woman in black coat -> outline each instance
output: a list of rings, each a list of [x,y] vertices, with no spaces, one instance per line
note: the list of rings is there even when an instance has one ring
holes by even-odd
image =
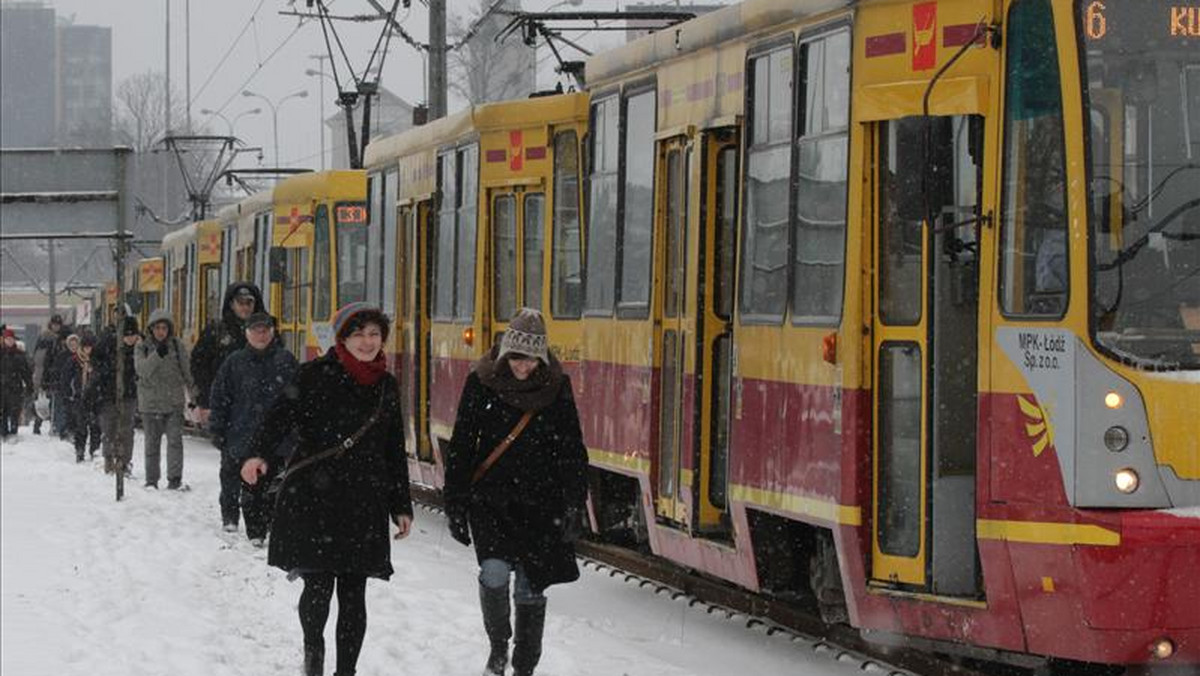
[[[544,322],[537,310],[521,309],[513,318],[499,345],[475,365],[464,386],[446,459],[445,499],[452,537],[468,546],[473,540],[480,567],[480,596],[485,630],[491,647],[485,674],[503,675],[508,662],[508,640],[515,637],[512,656],[513,676],[531,676],[540,658],[546,605],[545,588],[579,579],[573,544],[579,533],[586,495],[587,458],[570,381],[548,349]],[[515,573],[515,636],[509,617],[509,573]],[[510,437],[515,437],[497,457],[495,452]]]
[[[293,385],[288,386],[250,442],[248,458],[242,465],[242,478],[252,486],[268,471],[272,448],[293,430],[298,434],[298,447],[284,471],[269,542],[268,563],[303,578],[305,585],[298,606],[304,637],[305,675],[323,675],[324,651],[323,634],[335,585],[338,594],[337,647],[337,676],[354,675],[366,627],[365,587],[368,576],[387,580],[394,571],[390,562],[389,519],[397,526],[397,539],[407,536],[413,519],[397,383],[387,371],[382,349],[389,330],[389,319],[371,304],[354,303],[340,309],[333,322],[337,344],[323,356],[300,367]]]

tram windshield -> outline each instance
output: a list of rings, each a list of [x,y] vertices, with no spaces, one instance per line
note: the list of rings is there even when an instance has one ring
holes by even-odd
[[[1126,362],[1149,369],[1200,369],[1200,8],[1171,0],[1082,0],[1075,6],[1083,45],[1085,106],[1090,124],[1088,155],[1092,332],[1098,346]]]

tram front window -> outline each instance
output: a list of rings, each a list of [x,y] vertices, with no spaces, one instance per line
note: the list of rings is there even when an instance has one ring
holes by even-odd
[[[1089,124],[1088,147],[1092,332],[1098,346],[1126,362],[1152,369],[1200,369],[1200,46],[1200,12],[1184,3],[1161,0],[1081,0],[1075,7],[1086,59],[1082,73]]]

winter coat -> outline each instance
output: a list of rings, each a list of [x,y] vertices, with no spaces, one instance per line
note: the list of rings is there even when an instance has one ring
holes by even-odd
[[[34,350],[34,386],[41,390],[52,392],[56,390],[58,372],[56,367],[59,363],[60,352],[66,350],[65,339],[72,332],[67,328],[63,326],[57,334],[47,328],[40,335]]]
[[[61,349],[53,354],[53,360],[47,368],[47,374],[51,375],[52,391],[58,397],[69,400],[72,396],[71,385],[71,379],[75,363],[75,351],[71,349],[64,339]]]
[[[158,310],[151,314],[147,325],[152,326],[160,321],[167,321],[170,330],[165,341],[167,348],[165,356],[160,356],[157,351],[158,344],[150,333],[135,349],[135,371],[138,377],[137,386],[138,410],[142,413],[169,413],[182,412],[187,400],[187,393],[193,386],[187,351],[181,341],[175,336],[173,322],[166,310]]]
[[[124,399],[128,400],[137,399],[137,375],[135,365],[135,352],[137,346],[126,346],[121,338],[113,333],[101,339],[92,355],[96,373],[89,385],[92,389],[87,398],[96,401],[98,405],[116,403],[117,379],[117,350],[124,361],[123,383]]]
[[[211,410],[209,429],[214,445],[240,461],[249,458],[249,446],[253,436],[266,414],[295,377],[298,365],[294,356],[276,339],[263,351],[247,346],[226,358],[217,373],[209,399]],[[283,442],[269,458],[286,459],[294,448],[294,443]]]
[[[296,379],[285,390],[254,435],[249,448],[249,457],[269,458],[271,448],[293,428],[298,432],[298,448],[289,461],[293,464],[338,445],[356,433],[379,408],[382,396],[382,414],[353,447],[339,455],[321,459],[288,476],[280,492],[274,513],[268,563],[284,570],[317,571],[358,574],[385,579],[391,576],[389,516],[412,515],[403,429],[396,379],[388,373],[372,386],[359,385],[344,369],[332,348],[324,356],[299,366]]]
[[[581,510],[587,496],[586,474],[588,461],[569,378],[563,375],[558,396],[550,405],[538,411],[521,434],[475,485],[470,484],[473,472],[514,428],[525,412],[506,403],[473,372],[467,378],[460,400],[452,438],[446,452],[445,500],[450,509],[467,509],[471,533],[478,560],[497,558],[522,565],[534,589],[541,590],[552,584],[574,581],[579,575],[572,543],[563,539],[565,519],[568,510]]]
[[[30,364],[25,352],[14,345],[12,348],[0,345],[0,409],[9,410],[23,405],[25,398],[31,395],[34,388]]]
[[[244,282],[235,282],[228,286],[224,294],[222,317],[209,322],[193,349],[191,360],[191,368],[197,391],[197,405],[202,408],[210,408],[209,399],[212,385],[220,367],[228,357],[247,346],[244,324],[232,308],[232,301],[237,292],[243,288],[250,289],[255,298],[254,312],[266,312],[260,292],[255,285]]]
[[[90,398],[85,398],[85,394],[95,390],[89,386],[95,378],[96,373],[95,366],[91,359],[82,356],[82,350],[72,356],[68,366],[60,376],[61,391],[65,401],[74,406],[80,406],[85,410],[91,410],[95,402]]]

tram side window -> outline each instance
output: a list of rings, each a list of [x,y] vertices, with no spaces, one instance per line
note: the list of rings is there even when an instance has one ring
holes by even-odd
[[[455,153],[444,153],[439,158],[439,186],[440,202],[436,220],[434,263],[433,319],[438,320],[452,320],[454,312],[455,217],[457,193]]]
[[[507,320],[515,312],[517,304],[516,273],[516,205],[514,195],[504,194],[496,197],[493,203],[492,225],[493,233],[493,308],[496,319]]]
[[[788,188],[791,156],[790,149],[793,54],[790,46],[750,59],[749,104],[751,108],[751,127],[746,156],[745,185],[745,225],[741,312],[745,320],[774,322],[782,319],[787,303],[788,229]]]
[[[524,241],[523,264],[523,306],[540,310],[542,306],[542,294],[544,235],[544,195],[540,193],[529,193],[524,196],[523,213],[523,237]]]
[[[331,290],[332,276],[330,248],[329,216],[327,205],[323,204],[317,206],[314,217],[314,276],[313,319],[323,321],[329,318],[331,310]]]
[[[397,172],[393,170],[385,173],[384,178],[382,223],[383,221],[383,264],[379,290],[383,311],[390,316],[394,314],[396,302],[395,292],[397,260],[397,240],[398,236],[396,210],[398,183]]]
[[[383,228],[382,179],[381,174],[372,174],[368,179],[368,208],[369,212],[368,237],[366,259],[366,278],[365,301],[378,305],[379,302],[379,281],[381,274],[381,264],[382,246],[379,246],[379,236]]]
[[[473,145],[458,151],[460,178],[458,218],[457,270],[455,302],[455,317],[459,320],[469,321],[473,320],[475,289],[476,243],[478,200],[478,145]]]
[[[841,314],[843,282],[848,164],[848,142],[850,59],[850,34],[847,28],[801,43],[797,153],[798,158],[795,207],[796,226],[793,285],[793,322],[836,324]]]
[[[652,89],[635,94],[626,100],[624,113],[625,135],[621,166],[623,181],[618,257],[620,285],[618,293],[618,310],[621,317],[646,317],[649,311],[652,241],[654,216],[654,139],[656,112],[656,92]]]
[[[1062,103],[1058,61],[1049,0],[1021,0],[1010,9],[1006,66],[1005,138],[1000,293],[1002,309],[1010,315],[1059,317],[1065,312],[1068,295],[1067,231]]]
[[[552,315],[556,318],[574,318],[580,315],[582,303],[582,279],[579,196],[579,165],[577,138],[575,130],[556,133],[554,144],[554,194],[551,305]]]
[[[610,97],[592,104],[590,192],[587,239],[586,292],[585,308],[589,315],[611,316],[615,303],[616,244],[619,136],[618,131],[618,98]]]

